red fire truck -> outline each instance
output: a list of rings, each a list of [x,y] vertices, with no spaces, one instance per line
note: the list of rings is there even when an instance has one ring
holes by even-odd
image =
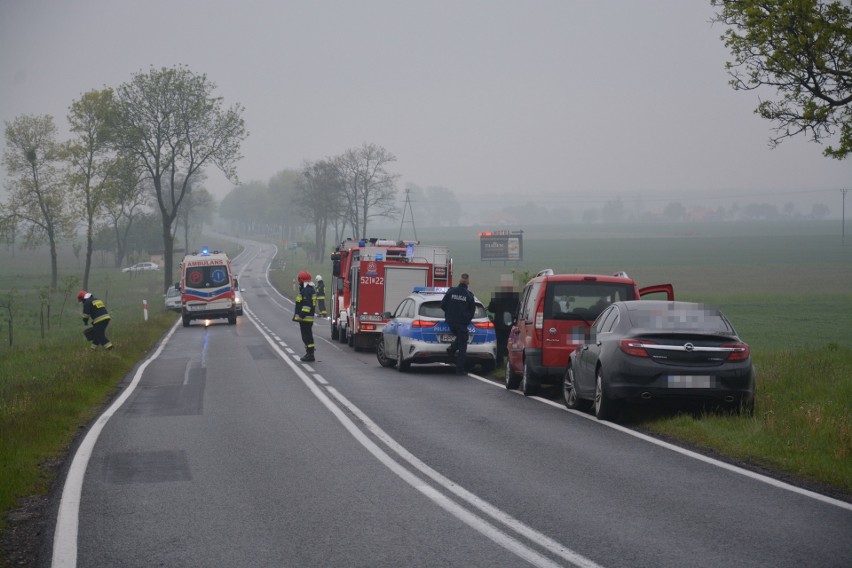
[[[358,350],[374,347],[384,325],[388,320],[382,318],[382,314],[387,311],[393,312],[402,300],[417,286],[452,287],[452,261],[447,247],[422,245],[418,242],[385,240],[372,238],[356,241],[349,239],[342,242],[331,255],[333,276],[330,288],[331,315],[331,337]]]

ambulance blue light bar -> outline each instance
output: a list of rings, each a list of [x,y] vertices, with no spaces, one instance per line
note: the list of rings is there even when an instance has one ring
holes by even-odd
[[[421,286],[417,286],[412,289],[414,293],[445,293],[450,289],[447,287],[437,287]]]
[[[209,248],[207,247],[203,247],[201,250],[201,255],[209,255]]]

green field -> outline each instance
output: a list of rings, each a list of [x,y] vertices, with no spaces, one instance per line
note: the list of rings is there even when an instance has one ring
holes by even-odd
[[[421,243],[449,245],[456,273],[470,272],[472,291],[486,303],[499,284],[501,274],[514,274],[516,285],[539,270],[612,274],[624,270],[642,286],[672,282],[677,298],[718,305],[752,348],[758,376],[756,408],[754,418],[710,415],[643,415],[630,425],[670,437],[844,496],[852,496],[852,243],[841,246],[839,222],[786,223],[753,223],[622,226],[615,230],[597,225],[529,228],[524,231],[523,263],[481,263],[477,232],[507,227],[419,229]],[[80,427],[90,421],[134,366],[178,318],[163,309],[162,272],[124,274],[96,254],[89,290],[106,301],[114,320],[107,333],[116,345],[115,353],[90,352],[83,338],[76,296],[83,262],[74,257],[68,244],[60,257],[60,290],[50,292],[48,251],[0,247],[0,510],[3,519],[19,497],[47,492],[58,464]],[[318,264],[306,261],[304,251],[282,251],[270,278],[287,294],[298,269],[330,277],[330,259]],[[149,301],[150,320],[142,318],[142,299]],[[9,309],[11,305],[13,345],[9,346]],[[395,237],[397,230],[386,230],[375,235]],[[210,247],[229,248],[211,240]]]

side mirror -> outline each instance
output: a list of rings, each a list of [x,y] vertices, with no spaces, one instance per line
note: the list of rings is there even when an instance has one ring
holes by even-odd
[[[387,311],[381,314],[382,319],[392,319],[393,315],[391,312]]]

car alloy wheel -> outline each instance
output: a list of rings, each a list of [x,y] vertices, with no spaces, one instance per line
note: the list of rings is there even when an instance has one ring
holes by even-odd
[[[612,420],[617,413],[617,404],[607,396],[605,381],[602,375],[602,369],[598,368],[596,375],[596,382],[594,406],[595,416],[600,420]]]
[[[397,362],[393,359],[388,357],[387,355],[384,338],[380,336],[376,344],[376,351],[377,359],[379,363],[382,367],[391,367]]]
[[[403,350],[402,345],[400,340],[397,346],[397,362],[396,360],[397,368],[398,372],[405,372],[409,370],[410,366],[410,362],[405,361],[403,357]]]
[[[565,406],[570,409],[583,410],[587,410],[589,406],[589,401],[580,398],[577,393],[574,372],[570,365],[569,365],[563,378],[563,393]]]

